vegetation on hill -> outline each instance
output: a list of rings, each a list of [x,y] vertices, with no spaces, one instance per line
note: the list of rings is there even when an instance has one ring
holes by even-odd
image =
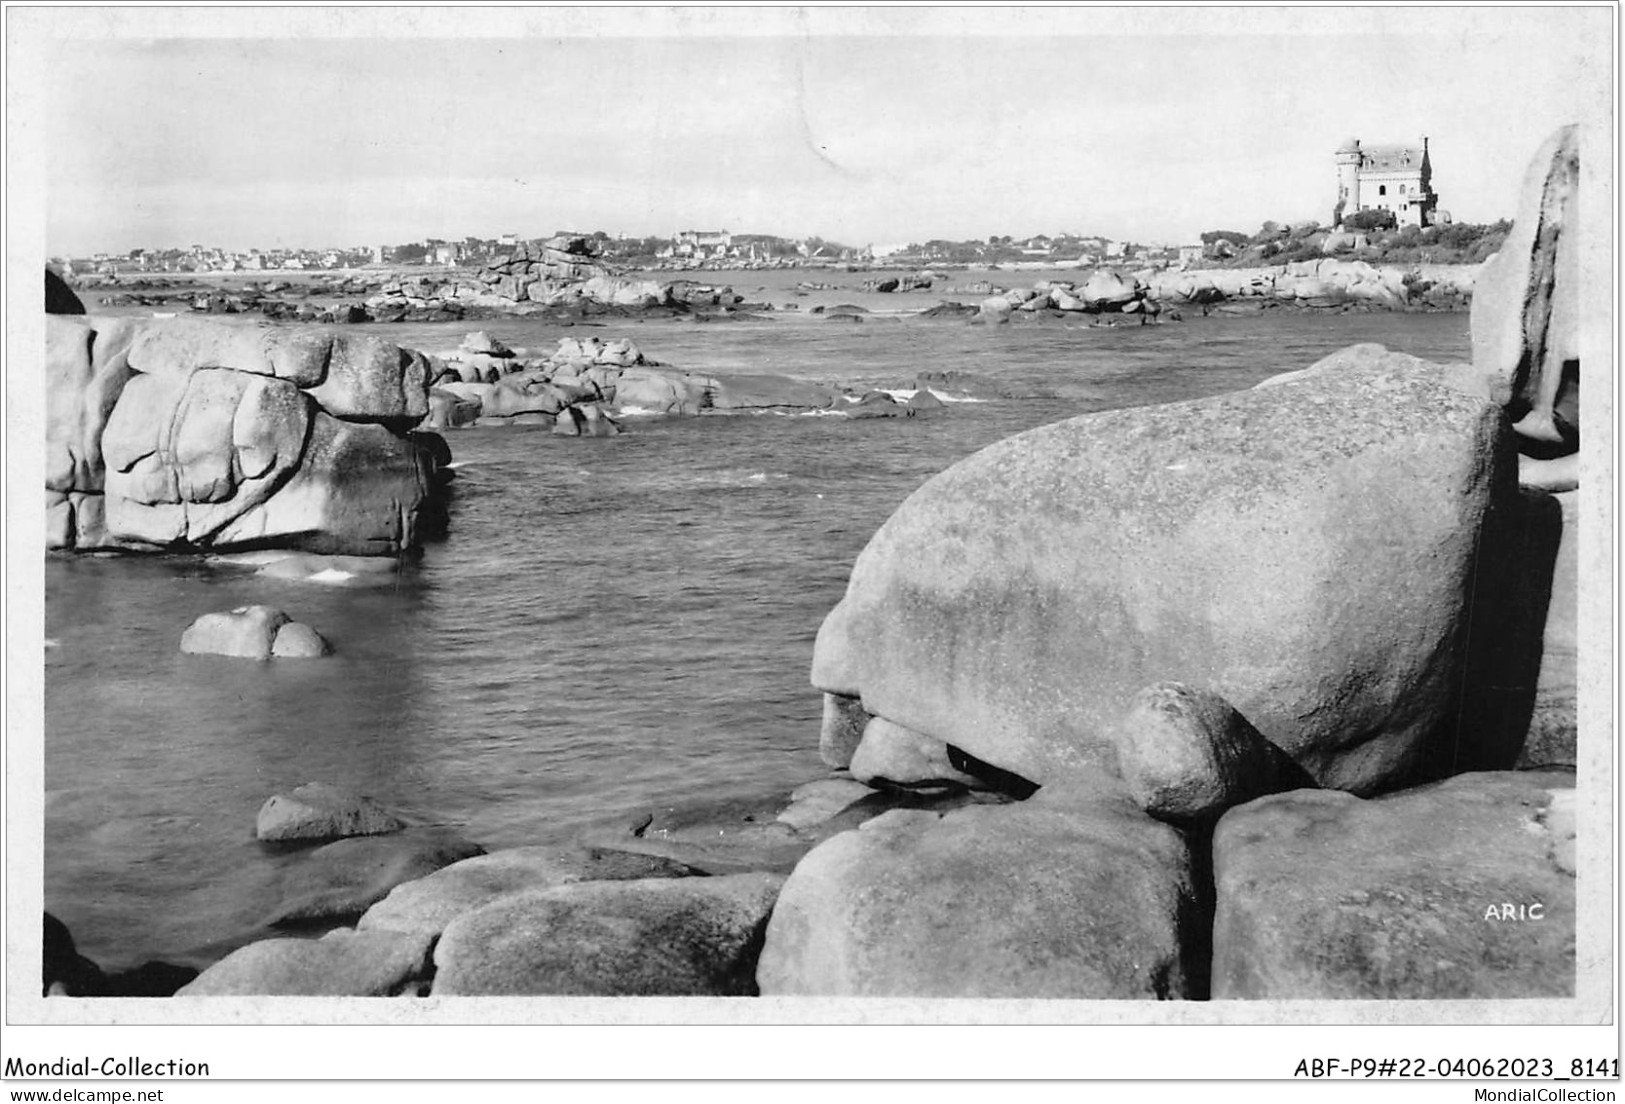
[[[1321,259],[1327,256],[1391,265],[1442,264],[1478,264],[1500,249],[1512,224],[1504,219],[1488,224],[1454,223],[1423,228],[1418,226],[1394,227],[1392,212],[1364,211],[1345,219],[1341,231],[1330,231],[1314,221],[1288,226],[1266,221],[1258,232],[1249,236],[1229,229],[1203,232],[1204,265],[1231,268],[1273,266]],[[1329,240],[1334,251],[1325,250]]]

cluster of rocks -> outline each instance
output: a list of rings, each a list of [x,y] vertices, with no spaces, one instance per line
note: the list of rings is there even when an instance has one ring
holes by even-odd
[[[1180,307],[1249,310],[1276,307],[1312,309],[1459,310],[1469,306],[1479,266],[1427,265],[1405,268],[1372,265],[1362,261],[1329,258],[1271,267],[1242,269],[1146,270],[1130,274],[1097,268],[1082,282],[1041,281],[1026,289],[1000,290],[985,282],[950,290],[986,294],[979,307],[980,319],[995,322],[1043,312],[1140,314],[1142,321],[1155,321],[1160,314],[1177,321]]]
[[[1253,307],[1270,304],[1318,309],[1459,310],[1469,306],[1479,266],[1455,265],[1425,265],[1408,268],[1372,265],[1364,261],[1328,258],[1263,268],[1170,270],[1146,274],[1150,294],[1173,303],[1205,304],[1236,303]]]
[[[106,307],[169,307],[194,313],[223,314],[259,313],[268,319],[314,323],[356,322],[374,320],[363,309],[352,306],[324,306],[307,301],[313,296],[334,297],[365,294],[384,286],[385,281],[379,277],[345,276],[305,283],[271,280],[263,283],[249,282],[234,290],[225,288],[178,288],[166,282],[140,279],[118,285],[122,290],[97,297],[99,304]]]
[[[263,660],[274,658],[320,658],[331,654],[332,647],[323,636],[308,625],[292,620],[285,612],[260,605],[252,605],[225,612],[205,614],[196,619],[181,636],[180,649],[183,653],[216,655]]]
[[[1012,312],[1031,313],[1046,310],[1069,312],[1106,313],[1133,313],[1143,311],[1153,318],[1161,309],[1145,282],[1136,276],[1120,274],[1110,269],[1096,269],[1083,282],[1041,281],[1027,289],[1015,289],[991,296],[981,303],[981,314],[997,319],[1008,318]]]
[[[187,319],[127,320],[91,316],[47,315],[46,539],[50,549],[190,551],[276,545],[322,553],[394,556],[443,525],[442,487],[449,476],[444,440],[419,428],[428,411],[428,362],[421,354],[369,336],[338,335],[320,328],[293,328]]]
[[[788,872],[817,844],[897,809],[936,811],[1008,799],[953,787],[928,789],[872,788],[846,776],[805,784],[789,797],[730,802],[713,808],[647,811],[589,831],[577,843],[518,847],[488,853],[445,828],[418,828],[370,799],[324,783],[311,783],[267,799],[256,818],[256,836],[266,846],[295,856],[264,925],[278,934],[252,942],[170,989],[181,996],[588,995],[755,995],[758,962],[770,914]]]
[[[931,290],[935,279],[933,273],[912,275],[876,277],[863,282],[862,291],[878,293],[887,293]]]
[[[621,432],[628,415],[693,415],[761,411],[836,410],[852,418],[920,416],[940,412],[945,406],[928,384],[917,384],[902,399],[883,389],[850,396],[830,386],[768,374],[699,374],[664,366],[647,359],[635,343],[627,339],[561,338],[556,348],[544,356],[509,348],[482,332],[468,335],[458,349],[430,357],[429,425],[435,428],[499,425],[541,426],[566,436],[612,436]]]
[[[522,244],[472,274],[419,275],[386,284],[363,302],[337,308],[336,321],[438,321],[534,312],[589,314],[606,313],[643,313],[659,310],[677,314],[703,307],[733,306],[744,301],[729,289],[689,280],[663,282],[619,276],[599,261],[587,239],[558,237],[539,245]]]

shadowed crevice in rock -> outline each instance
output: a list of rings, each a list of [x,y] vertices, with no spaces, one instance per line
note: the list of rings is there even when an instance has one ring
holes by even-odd
[[[1492,508],[1486,517],[1467,597],[1468,616],[1463,646],[1466,660],[1458,712],[1442,727],[1422,777],[1432,780],[1468,772],[1512,769],[1530,732],[1543,656],[1544,632],[1551,609],[1553,575],[1564,524],[1562,507],[1550,494],[1526,491],[1516,499]]]
[[[1039,785],[1017,774],[981,760],[951,744],[946,744],[950,764],[957,770],[976,778],[993,791],[1004,794],[1018,801],[1027,799],[1040,789]]]
[[[68,315],[83,315],[87,313],[83,302],[59,275],[49,268],[45,268],[45,310],[47,314]]]
[[[48,911],[43,916],[42,968],[42,991],[46,996],[97,997],[169,997],[198,976],[198,970],[192,967],[157,961],[149,961],[132,969],[111,973],[104,972],[96,963],[80,954],[67,926]]]
[[[1191,894],[1183,903],[1185,913],[1180,927],[1184,935],[1181,946],[1181,964],[1185,980],[1187,999],[1208,1001],[1211,995],[1213,944],[1213,929],[1216,905],[1213,852],[1216,819],[1183,831],[1189,851]]]

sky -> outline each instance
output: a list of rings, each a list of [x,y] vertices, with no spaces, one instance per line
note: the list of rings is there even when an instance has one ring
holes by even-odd
[[[1430,142],[1439,205],[1461,222],[1511,217],[1526,161],[1553,128],[1585,118],[1613,133],[1613,7],[1096,8],[1028,6],[1016,8],[545,8],[462,11],[433,8],[219,8],[11,9],[8,16],[10,180],[37,181],[45,246],[52,255],[210,244],[232,248],[313,248],[576,230],[659,236],[690,228],[828,238],[851,245],[1072,232],[1171,245],[1195,240],[1203,230],[1329,218],[1335,195],[1334,149],[1350,136],[1371,144]]]

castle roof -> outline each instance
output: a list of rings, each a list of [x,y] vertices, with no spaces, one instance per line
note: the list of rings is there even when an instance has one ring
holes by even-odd
[[[1362,148],[1363,157],[1360,168],[1368,172],[1397,172],[1420,171],[1424,156],[1424,151],[1421,147],[1398,146],[1370,146]]]

